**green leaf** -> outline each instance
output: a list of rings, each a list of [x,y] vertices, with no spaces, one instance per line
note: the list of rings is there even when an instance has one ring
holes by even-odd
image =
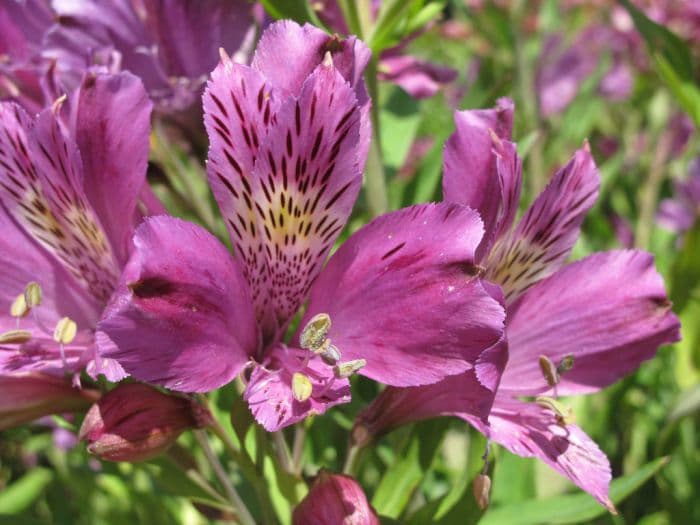
[[[700,289],[700,265],[697,264],[697,254],[700,253],[700,221],[684,235],[682,248],[673,264],[671,292],[671,299],[674,304],[674,310],[681,313],[692,298]]]
[[[592,496],[584,493],[570,494],[539,500],[534,500],[493,508],[487,512],[479,523],[481,525],[496,525],[506,523],[510,525],[538,525],[543,523],[554,524],[566,524],[587,522],[607,513],[606,509],[599,504]],[[668,457],[662,457],[649,463],[635,472],[615,480],[611,483],[610,492],[610,498],[616,505],[623,500],[657,473],[669,461]]]
[[[45,489],[54,478],[53,472],[45,468],[38,467],[29,472],[4,489],[0,494],[0,514],[16,514],[21,512],[28,508],[33,502],[41,496]]]
[[[301,24],[305,22],[309,22],[317,26],[323,27],[323,25],[311,7],[311,3],[304,0],[260,0],[268,14],[277,19],[291,19]]]

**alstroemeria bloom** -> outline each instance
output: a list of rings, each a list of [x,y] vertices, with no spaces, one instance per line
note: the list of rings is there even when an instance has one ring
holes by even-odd
[[[693,227],[700,217],[700,157],[696,157],[691,163],[689,167],[689,175],[686,181],[674,181],[674,197],[665,199],[661,202],[657,218],[659,224],[668,229],[677,233],[682,233]]]
[[[110,71],[127,70],[140,77],[158,112],[170,113],[187,109],[198,102],[208,74],[217,63],[219,47],[230,53],[238,53],[239,60],[246,61],[252,48],[256,31],[253,18],[253,4],[245,0],[202,0],[195,2],[180,0],[114,0],[107,2],[96,0],[53,0],[52,5],[57,22],[46,36],[43,55],[56,60],[56,67],[64,83],[69,87],[75,85],[86,71],[95,65],[108,67]]]
[[[559,171],[514,227],[521,186],[521,164],[511,139],[513,102],[503,99],[494,110],[463,111],[455,114],[456,130],[445,146],[443,191],[446,200],[467,204],[480,211],[487,231],[477,253],[477,263],[484,268],[484,277],[502,288],[507,307],[506,338],[501,344],[508,346],[508,358],[487,425],[469,414],[470,405],[460,400],[460,375],[432,386],[410,389],[387,389],[360,417],[356,433],[380,433],[405,422],[438,415],[457,415],[515,454],[541,459],[613,510],[608,494],[611,472],[608,460],[593,441],[577,426],[570,423],[567,411],[553,398],[562,395],[593,393],[635,370],[641,362],[654,356],[659,345],[679,340],[679,322],[670,309],[661,276],[655,271],[651,254],[632,250],[597,253],[567,265],[566,261],[577,238],[585,213],[595,203],[600,177],[587,146],[577,152],[567,165]],[[521,401],[524,396],[542,396],[538,403]]]
[[[351,236],[323,268],[323,263],[346,222],[359,191],[370,132],[361,74],[370,52],[355,38],[342,41],[310,26],[281,22],[271,25],[262,38],[250,68],[225,58],[213,73],[204,98],[206,122],[211,142],[208,164],[209,180],[229,229],[235,257],[214,237],[195,225],[167,217],[148,219],[135,235],[135,252],[126,269],[123,284],[106,320],[99,325],[117,345],[103,353],[117,360],[133,377],[180,391],[210,391],[227,383],[247,368],[245,397],[256,419],[271,432],[350,399],[348,376],[357,371],[380,382],[400,386],[428,384],[454,374],[474,370],[481,352],[501,337],[504,312],[475,277],[474,252],[484,233],[477,213],[463,206],[447,204],[417,206],[378,218]],[[289,324],[308,299],[296,336],[285,338]]]
[[[111,380],[124,375],[116,363],[93,361],[97,322],[118,281],[122,268],[129,256],[131,233],[145,211],[139,204],[140,195],[147,195],[145,178],[149,144],[149,120],[152,106],[139,79],[127,73],[116,75],[87,75],[71,100],[72,119],[68,129],[57,116],[58,107],[48,108],[32,120],[18,105],[9,102],[0,104],[0,231],[0,263],[3,269],[0,273],[0,374],[33,371],[60,375],[77,372],[87,365],[91,374],[104,373]]]

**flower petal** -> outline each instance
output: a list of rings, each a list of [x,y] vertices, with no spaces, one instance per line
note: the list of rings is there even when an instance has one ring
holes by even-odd
[[[117,75],[101,75],[89,74],[84,78],[77,95],[75,138],[80,151],[85,175],[83,188],[87,197],[105,229],[118,261],[123,265],[127,260],[131,237],[136,220],[136,206],[139,195],[145,182],[149,148],[150,117],[152,105],[140,80],[128,72]]]
[[[350,401],[350,388],[348,379],[338,379],[334,377],[333,370],[316,356],[309,360],[309,352],[283,346],[276,346],[264,363],[254,368],[244,395],[255,418],[267,431],[273,432],[311,416],[324,413],[330,407]],[[307,400],[300,401],[295,398],[292,385],[294,373],[301,373],[310,381],[311,393]]]
[[[395,386],[415,386],[434,383],[445,377],[473,369],[480,354],[501,338],[504,313],[498,301],[492,298],[476,276],[479,271],[474,262],[474,254],[484,232],[477,213],[457,204],[430,204],[410,207],[378,218],[351,236],[333,256],[313,287],[302,327],[316,314],[328,313],[332,324],[328,336],[340,351],[344,360],[365,359],[368,364],[359,372],[380,382]]]
[[[436,94],[443,85],[454,81],[457,77],[457,71],[448,67],[420,60],[414,56],[406,55],[390,55],[382,54],[379,77],[383,80],[395,83],[410,95],[417,99],[429,98]]]
[[[599,185],[599,174],[587,145],[576,153],[567,165],[559,171],[530,207],[512,232],[499,240],[490,253],[487,264],[487,278],[502,287],[508,304],[512,304],[521,294],[536,282],[550,275],[563,265],[578,237],[584,217],[597,198]]]
[[[456,132],[446,142],[444,156],[443,196],[446,201],[459,203],[472,207],[480,213],[485,226],[483,246],[479,248],[478,261],[488,252],[495,239],[510,227],[518,207],[521,185],[521,165],[514,144],[510,142],[514,107],[510,99],[503,98],[498,100],[496,108],[489,110],[470,110],[455,113]]]
[[[239,373],[257,347],[257,332],[247,285],[236,262],[221,243],[202,228],[178,219],[162,216],[148,219],[137,229],[134,239],[135,248],[114,298],[107,310],[105,318],[98,326],[114,344],[105,344],[103,338],[98,338],[100,355],[117,360],[124,370],[138,379],[162,385],[175,390],[194,392],[213,390],[228,382]]]
[[[563,395],[595,391],[614,382],[637,368],[641,362],[652,357],[660,345],[679,340],[679,321],[671,311],[661,276],[655,271],[651,254],[639,251],[613,251],[593,255],[565,267],[555,274],[531,288],[509,312],[508,336],[510,347],[510,357],[500,388],[521,395],[534,395],[549,389],[539,368],[538,357],[545,354],[556,365],[568,353],[574,356],[573,368],[561,376],[558,393]]]
[[[614,507],[608,496],[609,485],[611,480],[611,471],[608,459],[593,441],[577,425],[560,425],[551,411],[532,403],[526,403],[498,395],[489,419],[489,426],[474,418],[466,418],[477,430],[515,454],[524,457],[535,457],[541,460],[569,479],[579,487],[588,492],[610,511],[615,512]]]

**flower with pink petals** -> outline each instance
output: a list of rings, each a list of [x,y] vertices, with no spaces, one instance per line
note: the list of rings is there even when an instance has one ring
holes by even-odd
[[[208,177],[231,236],[235,257],[208,232],[192,224],[165,216],[148,220],[135,233],[134,250],[109,313],[100,326],[116,344],[101,347],[102,355],[116,359],[135,378],[184,392],[203,392],[219,388],[244,371],[247,385],[244,395],[256,419],[271,432],[350,399],[348,376],[358,372],[386,384],[401,386],[423,385],[480,367],[479,355],[502,336],[503,308],[477,280],[474,253],[484,233],[476,212],[457,204],[420,205],[380,217],[353,234],[322,267],[348,218],[359,189],[370,136],[369,107],[361,75],[370,51],[357,39],[340,40],[310,26],[281,21],[270,26],[263,36],[250,67],[238,64],[225,57],[213,73],[204,98],[205,120],[210,138]],[[301,320],[295,334],[289,338],[290,325],[298,314]],[[298,311],[309,300],[303,315]]]
[[[700,215],[700,157],[696,157],[691,163],[689,169],[689,175],[686,181],[675,181],[674,186],[674,198],[664,199],[661,203],[657,217],[659,224],[667,229],[678,233],[682,233],[692,228],[697,222]]]
[[[511,139],[513,103],[502,98],[496,109],[456,112],[456,130],[445,146],[443,191],[446,200],[471,206],[480,211],[487,231],[478,250],[476,262],[484,268],[484,278],[502,289],[507,313],[505,338],[497,346],[508,346],[508,360],[492,360],[493,371],[504,369],[487,425],[471,415],[474,399],[460,381],[471,381],[470,375],[454,376],[434,385],[407,389],[387,388],[359,418],[355,435],[379,434],[408,421],[439,415],[456,415],[466,420],[492,440],[516,454],[541,459],[614,511],[607,494],[611,476],[609,461],[592,440],[572,422],[567,409],[556,400],[556,396],[593,393],[635,370],[642,362],[654,356],[658,346],[679,340],[679,322],[671,311],[661,276],[655,271],[651,254],[634,250],[599,252],[571,264],[565,263],[579,235],[582,220],[598,195],[599,175],[587,146],[576,152],[567,165],[558,172],[514,227],[521,186],[521,164]],[[521,401],[522,397],[537,396],[537,402]]]

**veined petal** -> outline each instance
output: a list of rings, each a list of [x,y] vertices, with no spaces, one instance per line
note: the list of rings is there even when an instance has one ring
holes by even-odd
[[[614,382],[637,368],[643,361],[652,357],[660,345],[679,340],[679,321],[671,311],[661,276],[656,272],[651,254],[638,251],[612,251],[596,254],[566,266],[525,293],[509,314],[508,335],[510,346],[510,359],[502,379],[501,388],[515,395],[534,395],[550,390],[538,365],[539,355],[546,355],[555,365],[568,354],[574,355],[573,368],[562,375],[556,391],[562,395],[595,391]]]
[[[83,187],[88,200],[106,231],[117,258],[122,265],[126,262],[131,237],[136,220],[136,206],[139,194],[145,182],[149,147],[150,117],[152,105],[140,80],[128,72],[115,75],[101,75],[89,74],[84,78],[77,95],[75,130],[76,141],[82,158],[85,175]]]
[[[477,212],[457,204],[430,204],[411,207],[379,217],[351,236],[334,255],[313,286],[306,314],[300,326],[304,327],[313,315],[328,313],[332,323],[328,336],[341,353],[344,360],[365,359],[367,363],[360,373],[386,384],[396,386],[415,386],[434,383],[447,376],[458,374],[474,368],[478,357],[502,336],[504,313],[502,307],[483,287],[478,277],[479,270],[474,261],[474,254],[484,232]]]
[[[576,425],[562,425],[558,422],[554,413],[533,403],[526,403],[499,395],[496,399],[487,426],[481,421],[474,418],[466,418],[477,430],[515,454],[524,457],[535,457],[543,461],[594,497],[611,512],[616,511],[607,494],[612,475],[608,459],[595,443]]]
[[[522,293],[535,283],[553,273],[563,265],[578,237],[584,217],[597,198],[599,186],[599,173],[587,146],[576,152],[567,165],[559,171],[530,207],[512,232],[500,239],[492,249],[487,262],[487,278],[502,287],[508,304],[512,304]]]
[[[118,278],[118,271],[112,249],[97,217],[88,203],[82,188],[83,180],[81,159],[75,144],[64,136],[50,108],[41,113],[33,127],[30,120],[18,106],[9,103],[0,105],[0,196],[6,208],[31,236],[59,260],[73,277],[99,302],[106,302]]]
[[[100,356],[116,359],[124,370],[138,379],[165,386],[175,390],[191,392],[210,391],[227,383],[239,373],[257,347],[257,332],[246,282],[236,262],[221,243],[202,228],[178,219],[162,216],[147,219],[137,230],[134,239],[135,248],[123,275],[121,283],[98,328],[105,333],[114,344],[106,344],[104,339],[98,338]]]
[[[478,255],[478,261],[488,252],[495,239],[510,227],[518,207],[521,185],[521,163],[511,139],[514,106],[510,99],[503,98],[498,100],[496,108],[489,110],[470,110],[455,113],[456,132],[446,142],[444,154],[443,196],[446,201],[459,203],[472,207],[480,213],[486,230]]]

